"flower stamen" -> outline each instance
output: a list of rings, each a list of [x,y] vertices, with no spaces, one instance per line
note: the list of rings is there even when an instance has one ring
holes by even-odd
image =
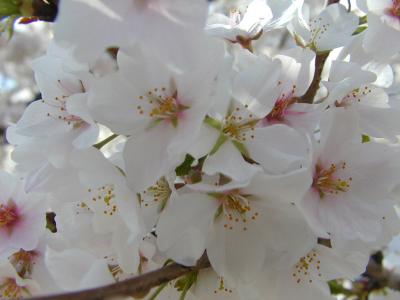
[[[10,233],[11,233],[12,229],[19,220],[20,218],[17,207],[13,201],[9,200],[7,204],[0,204],[0,229],[4,228],[5,229]]]
[[[182,117],[182,113],[190,107],[184,105],[179,101],[178,94],[176,90],[172,94],[168,94],[165,87],[160,88],[162,89],[155,88],[152,90],[148,91],[146,95],[139,96],[139,101],[145,101],[144,105],[138,105],[136,109],[139,115],[145,115],[145,113],[151,118],[157,123],[161,121],[166,121],[171,123],[175,128],[178,124],[178,120]],[[148,112],[146,113],[146,109]]]
[[[342,162],[338,164],[332,163],[328,169],[324,169],[318,163],[315,168],[315,174],[312,186],[317,190],[321,199],[322,199],[328,194],[332,195],[336,195],[340,192],[346,192],[350,189],[350,185],[352,178],[350,177],[345,180],[337,177],[337,172],[340,168],[342,170],[346,169],[346,162]]]

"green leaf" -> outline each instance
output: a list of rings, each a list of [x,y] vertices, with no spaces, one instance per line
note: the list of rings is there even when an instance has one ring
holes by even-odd
[[[187,154],[183,163],[176,168],[175,171],[177,176],[184,176],[188,174],[189,174],[190,170],[191,170],[192,164],[195,160],[195,158],[188,154]]]

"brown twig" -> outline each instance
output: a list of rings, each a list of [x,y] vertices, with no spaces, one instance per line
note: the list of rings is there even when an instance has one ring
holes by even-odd
[[[322,72],[327,58],[329,56],[329,52],[325,52],[323,53],[319,53],[316,55],[315,64],[315,71],[313,79],[311,84],[306,93],[301,97],[300,98],[299,102],[302,103],[313,103],[314,98],[319,88],[321,79]]]
[[[329,52],[325,52],[323,53],[317,53],[315,63],[315,71],[313,79],[311,84],[309,88],[306,93],[302,96],[298,102],[303,103],[309,103],[309,104],[313,103],[314,99],[315,96],[319,88],[322,73],[326,60],[329,55]],[[328,0],[327,6],[328,5],[330,5],[335,4],[340,2],[340,0]]]
[[[208,268],[210,267],[210,263],[206,254],[204,254],[199,260],[196,266],[190,267],[183,266],[175,263],[166,266],[162,268],[136,277],[112,284],[96,288],[85,290],[61,294],[29,298],[32,300],[102,300],[118,296],[137,296],[144,295],[149,292],[151,288],[155,287],[193,272]]]

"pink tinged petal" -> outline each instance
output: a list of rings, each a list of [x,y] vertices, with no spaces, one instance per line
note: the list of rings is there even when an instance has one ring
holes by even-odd
[[[366,106],[362,106],[360,105],[358,109],[360,116],[360,126],[366,134],[373,137],[377,137],[386,138],[392,141],[397,141],[397,135],[399,135],[400,131],[398,128],[400,111],[394,108],[373,108]]]
[[[41,92],[43,98],[49,101],[53,101],[57,98],[66,97],[76,93],[80,93],[84,91],[83,84],[77,75],[66,69],[66,65],[70,66],[75,63],[65,49],[58,47],[51,43],[48,50],[47,54],[34,60],[31,64],[35,74],[35,79]],[[84,72],[86,74],[88,70],[85,65],[79,64],[79,70]],[[55,53],[50,53],[53,49]]]
[[[214,221],[214,225],[208,236],[207,245],[207,254],[214,270],[228,281],[233,283],[242,280],[248,282],[255,278],[260,271],[265,260],[268,251],[265,247],[265,239],[260,237],[264,236],[263,229],[262,218],[247,224],[245,226],[233,224],[232,227],[226,227],[226,221],[223,215]]]
[[[6,172],[2,170],[0,172],[0,200],[2,204],[5,204],[11,197],[17,187],[17,182],[18,182],[13,176]]]
[[[342,145],[350,144],[355,141],[359,141],[361,134],[359,127],[358,118],[357,114],[354,111],[342,108],[338,109],[330,109],[326,112],[323,115],[320,126],[321,132],[321,138],[320,142],[321,148],[321,154],[320,158],[322,163],[329,164],[333,162],[332,159],[341,157],[340,149],[341,150],[346,148]]]
[[[205,98],[201,97],[191,99],[194,101],[198,101],[203,104],[195,104],[189,108],[183,111],[178,115],[177,124],[175,129],[175,133],[168,148],[168,153],[173,154],[182,153],[186,153],[188,148],[193,146],[193,145],[198,139],[203,122],[206,114],[206,111],[209,107],[205,104],[209,101]]]
[[[134,91],[135,90],[141,94],[145,94],[149,91],[151,91],[155,88],[159,88],[169,85],[169,81],[173,75],[169,69],[156,54],[140,44],[134,44],[134,46],[122,48],[118,53],[117,59],[118,61],[121,77],[124,82],[132,86]]]
[[[62,3],[57,20],[58,25],[55,29],[55,40],[64,45],[68,45],[74,48],[78,45],[83,45],[77,49],[78,59],[83,60],[92,56],[91,50],[96,49],[100,53],[108,46],[117,44],[122,38],[124,32],[118,32],[118,26],[121,26],[122,20],[120,13],[132,9],[132,4],[127,1],[118,1],[112,6],[107,5],[104,1],[97,0],[89,1],[74,0]],[[79,18],[84,17],[91,21],[83,27],[74,22],[74,18]],[[66,28],[73,30],[80,33],[72,35]],[[93,38],[89,41],[85,36],[92,36]],[[101,37],[95,32],[102,32]]]
[[[148,125],[147,116],[137,113],[138,102],[139,92],[134,89],[125,81],[120,73],[115,73],[95,81],[92,87],[88,100],[89,109],[94,115],[96,120],[107,126],[116,133],[130,135],[143,131]]]
[[[311,83],[314,72],[314,67],[315,53],[308,49],[297,48],[284,51],[275,57],[282,62],[282,72],[279,81],[278,85],[276,88],[280,90],[280,96],[283,92],[287,97],[289,94],[293,94],[293,96],[300,96],[304,94],[308,87]]]
[[[88,97],[87,93],[79,93],[71,96],[70,96],[66,102],[66,109],[68,113],[79,118],[83,121],[87,123],[94,123],[94,121],[89,110],[87,101],[87,97]]]
[[[384,10],[392,6],[395,1],[391,0],[385,0],[377,1],[365,0],[367,4],[369,10],[375,13],[380,14],[384,12]]]
[[[321,116],[323,112],[323,107],[315,104],[311,104],[295,103],[288,107],[285,115],[285,119],[284,123],[288,125],[297,130],[302,131],[311,135],[313,134],[320,120]]]
[[[30,104],[19,121],[16,126],[16,133],[27,136],[51,136],[57,134],[61,134],[65,133],[70,130],[68,124],[61,119],[66,114],[62,111],[60,111],[60,107],[50,105],[42,101],[46,100],[37,100]]]
[[[156,231],[158,236],[157,240],[157,244],[161,252],[166,252],[168,256],[176,261],[186,265],[194,265],[197,259],[201,257],[205,249],[207,236],[219,205],[217,201],[209,196],[204,194],[187,193],[170,200],[167,207],[161,215],[157,224]]]
[[[264,240],[267,253],[266,258],[266,265],[276,265],[280,268],[286,267],[292,263],[294,263],[293,258],[297,258],[301,254],[302,254],[315,244],[316,237],[300,212],[296,206],[292,204],[275,202],[271,197],[254,197],[257,201],[253,209],[259,211],[259,215],[256,220],[259,218],[262,231],[259,236]]]
[[[267,173],[274,174],[280,174],[302,168],[308,166],[309,146],[308,141],[306,137],[295,130],[285,125],[274,125],[269,127],[257,128],[254,131],[254,138],[248,140],[245,144],[250,154],[250,157],[259,163]]]
[[[136,273],[138,269],[140,261],[139,250],[142,238],[141,236],[132,236],[130,230],[125,226],[121,224],[117,228],[114,233],[112,239],[112,244],[117,254],[117,258],[118,264],[125,273],[131,274]]]
[[[368,30],[366,30],[365,36],[363,42],[363,47],[368,53],[373,54],[375,58],[382,61],[386,61],[395,54],[396,54],[400,46],[400,40],[396,37],[398,37],[399,31],[385,23],[380,17],[372,13],[368,13]]]
[[[249,185],[241,189],[247,194],[250,194],[262,200],[259,205],[262,206],[265,200],[265,204],[272,203],[277,203],[286,204],[297,203],[309,189],[312,183],[311,173],[305,169],[298,170],[285,175],[273,176],[261,173],[254,176]]]
[[[17,248],[21,248],[27,251],[35,249],[39,241],[40,236],[44,233],[46,224],[45,211],[47,207],[41,208],[41,213],[37,213],[36,215],[32,214],[25,213],[22,220],[17,224],[10,237],[10,242]],[[33,209],[40,209],[38,206]]]
[[[46,186],[46,183],[51,180],[52,177],[56,171],[56,169],[48,162],[43,163],[38,169],[34,171],[29,174],[28,175],[25,181],[25,192],[30,193],[28,192],[33,192],[40,189],[44,186]]]
[[[364,272],[369,259],[369,255],[362,255],[356,258],[356,255],[352,257],[357,259],[351,260],[352,256],[347,256],[335,251],[336,250],[321,245],[317,245],[314,249],[317,253],[318,257],[321,262],[320,268],[321,272],[325,280],[331,280],[341,278],[353,278],[359,275]]]
[[[109,283],[111,282],[103,279],[107,276],[104,276],[104,267],[108,267],[95,257],[87,252],[73,248],[58,252],[48,247],[46,250],[45,261],[48,268],[57,285],[64,290],[77,290],[92,287],[96,284],[90,281],[94,271],[100,272],[99,273],[101,281],[99,285],[105,283]],[[63,272],[59,272],[59,270],[63,270]],[[85,286],[86,283],[90,286]]]
[[[142,134],[128,140],[124,149],[124,156],[126,164],[127,180],[131,187],[136,191],[142,191],[153,185],[157,180],[167,173],[171,172],[178,163],[183,160],[183,155],[176,154],[172,155],[167,152],[168,146],[173,135],[172,128],[161,128],[157,127],[145,132]]]
[[[273,60],[261,56],[260,58],[254,59],[251,64],[247,64],[245,68],[235,77],[233,85],[233,94],[236,100],[245,105],[249,106],[247,107],[258,116],[262,117],[268,114],[274,106],[277,97],[276,92],[276,88],[280,74],[281,64],[278,60],[271,61]]]
[[[210,153],[217,141],[220,134],[218,131],[205,124],[201,125],[200,131],[196,141],[188,148],[187,152],[191,155],[197,159],[202,157]]]
[[[206,32],[212,36],[219,37],[232,41],[236,40],[236,36],[240,34],[240,33],[245,34],[243,31],[239,30],[235,30],[232,23],[231,18],[222,14],[216,13],[210,16],[207,21],[207,24],[205,28]]]
[[[119,214],[122,218],[130,232],[133,237],[138,236],[143,232],[144,228],[143,220],[139,212],[139,208],[137,202],[132,200],[134,197],[133,193],[126,187],[120,187],[119,190],[120,191],[119,196],[116,201],[118,209]]]
[[[102,259],[98,259],[93,262],[90,268],[81,280],[79,287],[81,289],[88,289],[107,285],[115,282],[114,278],[111,273],[108,265],[106,261]]]
[[[358,238],[368,242],[374,241],[381,232],[382,228],[380,222],[382,216],[376,217],[361,200],[353,197],[349,194],[349,196],[335,199],[326,199],[326,201],[320,203],[320,213],[322,226],[328,231],[341,238],[348,239],[356,239]]]
[[[311,38],[311,34],[309,24],[309,7],[305,5],[304,5],[298,10],[297,15],[288,26],[288,29],[291,33],[294,36],[301,42],[302,46],[306,46],[308,42],[309,42]]]
[[[293,48],[295,49],[290,49],[282,53],[288,55],[292,57],[299,63],[300,63],[300,67],[298,71],[294,74],[296,76],[295,80],[292,84],[296,86],[295,91],[295,96],[300,96],[304,94],[308,89],[312,81],[314,75],[315,67],[315,53],[307,48],[304,49],[300,48]],[[291,71],[286,69],[285,76]],[[285,77],[280,80],[285,83],[286,79]],[[289,90],[293,87],[291,86]]]
[[[264,26],[271,20],[273,16],[272,12],[270,8],[264,0],[253,0],[248,6],[246,12],[243,17],[241,21],[237,26],[243,30],[244,30],[252,35],[257,35],[258,32],[263,29]]]
[[[237,148],[229,141],[226,141],[220,148],[216,153],[208,157],[205,162],[203,166],[203,170],[206,174],[211,175],[221,173],[231,178],[235,181],[241,182],[245,182],[251,179],[255,174],[261,170],[258,166],[247,163],[243,158],[241,154]]]
[[[329,6],[319,15],[322,19],[321,21],[317,21],[317,27],[319,31],[316,35],[316,41],[315,39],[316,46],[319,51],[330,50],[347,44],[351,40],[353,32],[357,29],[359,20],[357,16],[353,13],[349,13],[343,5],[339,4],[334,4]]]
[[[329,238],[329,233],[323,225],[321,219],[321,214],[319,205],[320,203],[320,199],[319,195],[316,191],[310,190],[298,204],[297,204],[299,209],[304,215],[306,220],[310,226],[317,236],[324,238]]]
[[[376,75],[372,72],[363,70],[359,64],[351,62],[346,62],[338,60],[334,60],[332,63],[329,75],[329,81],[338,83],[345,79],[349,78],[351,80],[351,84],[356,88],[360,85],[374,82],[376,79]]]
[[[73,146],[77,148],[78,149],[84,149],[89,147],[95,144],[98,138],[100,130],[97,124],[92,124],[90,125],[85,125],[81,128],[81,132],[78,136],[73,142]]]
[[[285,0],[283,1],[269,1],[268,3],[273,13],[273,17],[271,21],[267,24],[265,28],[269,29],[278,28],[283,26],[290,22],[294,17],[297,12],[301,7],[303,3],[303,0]]]

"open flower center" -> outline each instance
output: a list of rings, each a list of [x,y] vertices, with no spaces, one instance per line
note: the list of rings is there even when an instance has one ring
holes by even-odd
[[[266,117],[267,121],[272,123],[283,122],[287,113],[287,109],[293,104],[297,102],[297,98],[292,96],[292,94],[291,93],[288,97],[284,94],[282,94],[282,95],[275,103],[274,107],[271,111]]]
[[[143,105],[138,105],[137,110],[140,115],[147,115],[152,118],[155,123],[162,121],[166,121],[171,123],[175,128],[178,124],[178,121],[182,116],[185,110],[189,109],[189,107],[182,104],[179,100],[178,96],[178,92],[169,93],[165,87],[159,88],[155,88],[152,90],[148,91],[146,95],[139,96],[139,100],[143,101]]]
[[[225,282],[223,278],[221,277],[218,278],[217,286],[214,290],[214,294],[221,294],[222,296],[226,296],[233,293],[232,289],[228,288],[225,284]]]
[[[338,107],[347,107],[357,103],[361,102],[364,96],[366,96],[372,92],[371,88],[367,86],[362,87],[364,88],[358,88],[353,90],[349,93],[345,95],[342,99],[338,100],[335,101],[335,106]]]
[[[13,201],[9,200],[7,204],[0,204],[0,228],[4,228],[10,231],[11,231],[13,227],[18,221],[20,217],[18,211],[17,207]]]
[[[1,299],[18,299],[22,298],[23,294],[28,294],[30,294],[25,291],[25,293],[24,292],[24,288],[19,286],[14,278],[6,278],[0,281],[0,291]]]
[[[98,209],[102,209],[103,210],[103,214],[106,215],[112,216],[116,213],[117,209],[117,207],[115,197],[116,197],[115,193],[115,189],[113,185],[105,185],[94,189],[90,188],[88,190],[92,203],[91,208],[95,205]]]
[[[70,95],[81,93],[85,93],[85,88],[82,81],[79,80],[79,88],[67,88],[68,84],[60,80],[56,81],[59,83],[60,89],[64,91],[66,95],[58,96],[51,100],[42,100],[42,103],[44,103],[51,107],[55,108],[59,111],[56,113],[52,112],[52,113],[48,112],[46,116],[62,121],[66,122],[68,125],[72,125],[73,128],[76,129],[84,127],[87,127],[88,123],[81,118],[68,112],[67,109],[67,102]]]
[[[32,273],[33,266],[35,263],[34,261],[36,256],[39,254],[34,251],[26,251],[22,249],[19,249],[21,250],[15,253],[9,258],[10,262],[14,267],[19,275],[23,278],[29,277]]]
[[[249,221],[255,221],[259,216],[259,212],[252,210],[251,205],[249,199],[250,195],[246,195],[241,193],[239,189],[236,189],[215,195],[219,202],[220,201],[221,205],[218,211],[217,216],[224,215],[225,221],[224,228],[228,230],[233,230],[235,226],[240,226],[244,232],[247,230],[247,225]]]
[[[391,6],[388,10],[389,14],[393,16],[394,17],[398,18],[400,21],[400,0],[393,0],[392,3],[392,8]]]
[[[161,212],[165,207],[169,199],[172,192],[168,182],[165,178],[166,177],[163,177],[157,181],[155,185],[152,186],[145,191],[140,195],[140,203],[142,207],[146,207],[151,206],[154,204],[158,204],[159,212]]]
[[[327,195],[336,195],[342,192],[346,192],[350,189],[350,185],[352,178],[343,179],[338,176],[338,171],[346,169],[346,162],[342,162],[338,164],[331,164],[329,168],[324,168],[319,164],[316,165],[315,170],[315,174],[312,186],[317,190],[321,199],[323,199]]]
[[[249,113],[246,117],[242,115],[241,108],[236,107],[232,112],[225,117],[223,124],[222,132],[230,138],[240,142],[245,142],[249,137],[253,140],[254,136],[251,131],[254,131],[255,127],[260,120],[254,118],[253,114]],[[247,105],[244,106],[247,108]]]

